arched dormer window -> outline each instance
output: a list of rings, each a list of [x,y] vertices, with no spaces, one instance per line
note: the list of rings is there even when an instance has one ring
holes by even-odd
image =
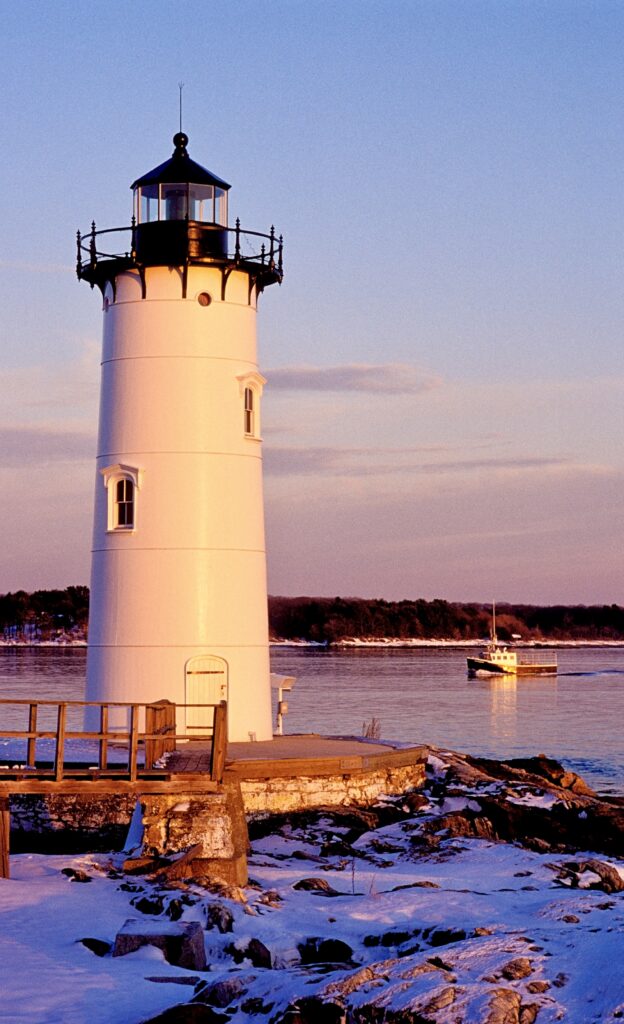
[[[266,380],[257,371],[238,376],[242,407],[243,432],[246,437],[260,440],[260,399]]]
[[[141,473],[137,468],[119,464],[101,470],[108,497],[107,504],[107,532],[131,532],[136,529],[137,515],[137,493],[140,487],[140,481]]]

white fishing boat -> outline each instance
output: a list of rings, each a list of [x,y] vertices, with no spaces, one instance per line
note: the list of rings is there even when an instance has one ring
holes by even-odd
[[[550,651],[519,650],[497,640],[495,607],[493,603],[492,616],[492,628],[489,644],[476,656],[467,658],[467,668],[469,677],[478,677],[503,674],[510,675],[557,675],[557,656]]]

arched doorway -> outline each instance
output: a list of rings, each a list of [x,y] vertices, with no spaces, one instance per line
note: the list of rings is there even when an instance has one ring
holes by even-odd
[[[228,698],[228,663],[218,656],[199,656],[191,659],[186,663],[185,678],[185,704],[190,705],[205,705],[186,708],[186,732],[211,733],[213,725],[213,706]]]

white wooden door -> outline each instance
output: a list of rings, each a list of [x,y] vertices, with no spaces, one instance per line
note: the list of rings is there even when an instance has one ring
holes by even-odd
[[[203,705],[186,708],[186,728],[188,732],[212,733],[213,724],[213,707],[228,698],[228,666],[225,660],[215,656],[199,656],[188,661],[186,667],[186,705]]]

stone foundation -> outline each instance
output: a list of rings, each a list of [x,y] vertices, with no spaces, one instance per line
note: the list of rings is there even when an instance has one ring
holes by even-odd
[[[52,853],[95,852],[122,848],[136,802],[136,796],[125,794],[101,794],[96,797],[70,794],[13,794],[10,798],[11,836],[11,852],[41,852]]]
[[[168,855],[199,846],[202,853],[192,861],[192,874],[241,885],[247,881],[246,857],[248,842],[246,817],[259,817],[324,807],[364,807],[372,805],[385,795],[397,795],[422,786],[425,776],[424,762],[404,766],[357,770],[332,775],[288,776],[241,779],[230,773],[216,792],[173,793],[141,796],[144,825],[144,847],[147,854]],[[12,851],[71,852],[121,850],[136,802],[136,796],[125,794],[72,795],[66,794],[31,795],[19,794],[10,797]]]
[[[399,795],[411,789],[422,787],[425,779],[425,763],[419,763],[401,767],[361,771],[329,776],[241,779],[241,788],[246,815],[250,816],[279,813],[330,806],[350,806],[365,807],[375,803],[384,795]]]
[[[200,847],[201,853],[192,860],[191,870],[195,877],[208,877],[231,884],[244,885],[247,881],[247,869],[246,858],[249,841],[240,785],[235,781],[226,781],[215,794],[164,794],[141,797],[144,831],[144,853],[148,855],[169,855],[194,846]]]

